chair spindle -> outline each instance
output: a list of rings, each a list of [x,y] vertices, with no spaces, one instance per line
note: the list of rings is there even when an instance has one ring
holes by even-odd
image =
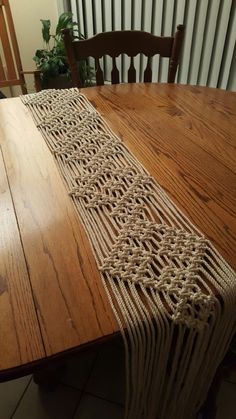
[[[130,66],[128,72],[128,82],[130,83],[134,82],[135,84],[136,80],[136,70],[134,66],[134,57],[132,56],[130,60]]]
[[[100,85],[104,85],[104,81],[103,72],[101,68],[99,59],[97,57],[95,60],[96,76],[96,81],[98,86]]]
[[[150,57],[148,57],[146,68],[144,72],[144,82],[151,82],[152,80],[152,71],[151,64],[152,58]]]
[[[114,57],[112,57],[113,69],[112,67],[111,76],[112,84],[119,84],[119,71],[116,64],[116,58]]]

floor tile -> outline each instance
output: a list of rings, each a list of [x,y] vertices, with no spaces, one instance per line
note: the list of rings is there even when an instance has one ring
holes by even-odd
[[[123,419],[124,415],[124,411],[122,407],[118,405],[112,403],[105,400],[99,399],[95,397],[85,394],[82,398],[78,409],[73,419]]]
[[[32,381],[31,382],[16,412],[13,417],[13,419],[70,419],[75,411],[80,397],[80,391],[64,386],[60,385],[53,391],[43,390],[37,385]]]
[[[19,401],[29,382],[31,377],[30,376],[26,376],[21,378],[2,383],[0,383],[0,418],[3,419],[9,419],[13,413]]]
[[[75,356],[70,357],[66,362],[66,367],[65,372],[62,377],[60,381],[64,384],[71,386],[78,389],[83,389],[87,381],[89,374],[90,374],[97,356],[97,352],[93,350],[87,350],[80,353]]]
[[[111,343],[108,343],[102,347],[100,351],[95,365],[86,387],[86,392],[113,402],[124,404],[125,398],[125,361],[124,350],[123,345]]]
[[[218,398],[217,403],[217,412],[216,419],[235,419],[236,417],[236,385],[228,383],[229,382],[223,382],[220,389]]]

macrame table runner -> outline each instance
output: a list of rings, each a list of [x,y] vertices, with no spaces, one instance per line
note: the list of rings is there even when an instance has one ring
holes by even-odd
[[[235,329],[236,277],[234,272],[210,243],[176,207],[161,188],[110,129],[104,120],[78,89],[46,90],[39,93],[22,96],[21,99],[31,112],[36,123],[55,159],[80,219],[86,229],[109,300],[119,324],[123,336],[126,353],[127,396],[125,419],[190,419],[194,416],[205,398],[213,376],[229,345]]]

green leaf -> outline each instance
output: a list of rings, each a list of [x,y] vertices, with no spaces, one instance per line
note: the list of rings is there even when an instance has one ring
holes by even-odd
[[[49,43],[50,37],[50,28],[51,24],[50,20],[45,20],[41,19],[42,25],[43,25],[42,30],[42,34],[43,38],[47,45]]]
[[[44,50],[36,50],[35,55],[35,57],[40,58],[43,56],[44,52]]]
[[[56,34],[50,34],[50,29],[51,25],[50,20],[41,20],[43,26],[42,31],[43,38],[47,45],[48,48],[37,50],[33,59],[35,62],[37,67],[41,72],[41,77],[44,82],[61,74],[66,74],[70,79],[70,72],[64,45],[62,38],[61,29],[68,28],[71,32],[73,38],[81,39],[85,39],[84,35],[79,30],[78,23],[72,21],[72,13],[68,12],[62,14],[59,18],[56,30]],[[81,61],[79,65],[80,76],[84,86],[91,85],[94,77],[94,70],[90,67],[86,61]],[[53,46],[49,49],[49,41],[52,39]]]
[[[85,40],[85,36],[78,30],[80,29],[74,29],[74,34],[75,32],[74,37],[74,39]],[[79,34],[76,34],[77,33]]]
[[[48,73],[50,72],[50,64],[47,62],[43,62],[41,67],[43,72]]]
[[[70,12],[65,12],[60,15],[56,29],[56,35],[62,36],[61,35],[61,30],[67,28],[71,28],[73,24],[72,19],[72,13]]]

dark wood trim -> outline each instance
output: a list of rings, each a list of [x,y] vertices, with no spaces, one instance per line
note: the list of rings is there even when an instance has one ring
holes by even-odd
[[[95,351],[101,345],[107,342],[112,341],[120,336],[121,336],[120,332],[116,332],[111,335],[105,336],[93,342],[87,343],[78,347],[72,348],[62,352],[33,362],[26,365],[22,365],[18,366],[18,367],[0,371],[0,383],[3,382],[19,378],[30,374],[34,374],[43,369],[52,368],[57,365],[62,363],[71,356],[76,355],[87,350],[93,348]]]

